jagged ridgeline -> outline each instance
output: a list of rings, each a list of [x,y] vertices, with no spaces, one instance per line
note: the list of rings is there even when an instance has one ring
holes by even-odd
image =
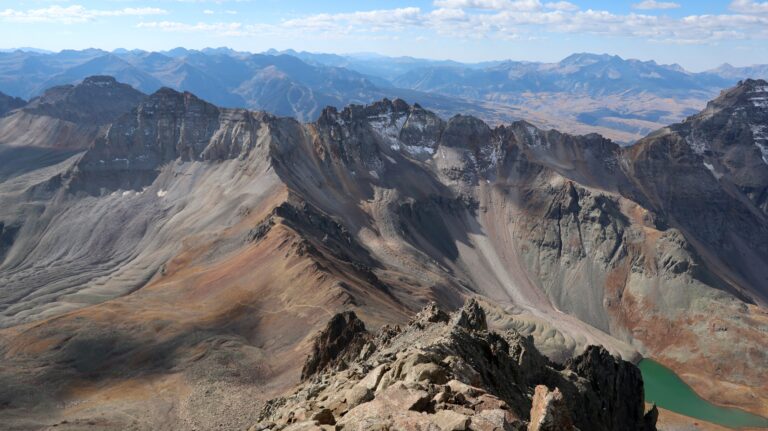
[[[471,300],[451,316],[430,303],[404,327],[384,325],[376,334],[369,333],[353,311],[335,315],[317,336],[302,372],[303,383],[291,395],[270,400],[263,409],[260,422],[249,428],[253,431],[319,429],[369,430],[378,429],[469,430],[534,430],[538,431],[599,430],[656,430],[657,408],[644,414],[643,383],[638,369],[630,363],[611,356],[604,348],[591,346],[564,365],[553,363],[537,350],[532,339],[512,329],[500,334],[488,330],[485,312],[475,300]]]
[[[467,342],[490,346],[487,358],[517,358],[506,330],[529,336],[545,361],[540,368],[552,381],[516,376],[517,391],[486,386],[479,389],[509,406],[509,423],[530,421],[534,398],[547,405],[566,405],[573,424],[584,431],[584,406],[616,395],[613,388],[599,396],[579,386],[603,385],[584,363],[608,361],[621,369],[635,369],[588,345],[599,345],[627,362],[649,356],[678,372],[705,399],[767,416],[768,314],[768,226],[765,201],[768,165],[764,159],[767,82],[749,80],[725,92],[701,113],[623,148],[597,134],[574,136],[520,122],[493,128],[471,116],[442,117],[399,99],[323,111],[316,123],[305,123],[260,112],[217,107],[189,93],[163,89],[146,96],[108,77],[93,77],[76,86],[55,87],[31,102],[16,101],[0,119],[0,353],[0,418],[31,428],[57,424],[77,429],[97,417],[106,429],[155,429],[160,422],[173,429],[242,429],[259,422],[266,401],[288,394],[303,375],[311,381],[327,360],[315,354],[316,364],[301,370],[305,355],[313,349],[311,336],[339,312],[352,310],[373,334],[385,325],[404,325],[429,301],[454,311],[470,296],[483,303],[489,327],[497,334],[467,335]],[[627,429],[600,415],[601,429]],[[631,404],[633,418],[640,420],[643,407]],[[358,325],[344,315],[353,339]],[[438,332],[463,327],[440,323]]]

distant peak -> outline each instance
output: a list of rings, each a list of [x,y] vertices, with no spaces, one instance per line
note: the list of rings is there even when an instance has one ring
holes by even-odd
[[[158,113],[175,113],[196,111],[201,114],[209,115],[218,115],[219,108],[189,92],[181,92],[168,87],[163,87],[158,90],[147,97],[139,106],[139,110],[144,113]]]
[[[740,87],[752,90],[753,89],[760,87],[760,88],[768,86],[768,82],[763,79],[753,79],[749,78],[738,82],[737,87]]]
[[[117,86],[118,84],[117,80],[113,76],[99,75],[87,77],[82,81],[81,85],[88,86],[97,86],[101,87],[110,86]]]
[[[182,93],[172,88],[165,86],[164,86],[159,89],[150,95],[150,98],[167,97],[172,96],[170,97],[178,96],[182,95]]]
[[[593,61],[615,59],[620,60],[624,60],[617,55],[604,54],[600,54],[581,52],[583,53],[575,53],[570,55],[562,60],[561,63],[571,63],[585,61]]]
[[[371,110],[379,111],[381,110],[395,112],[407,112],[412,108],[409,104],[400,98],[396,98],[393,100],[387,99],[389,98],[385,98],[380,101],[374,102],[373,104],[366,106]]]
[[[109,123],[138,105],[145,95],[128,84],[121,83],[111,76],[96,75],[87,77],[77,85],[63,85],[49,88],[40,96],[32,100],[24,109],[28,113],[56,118],[80,124],[92,125],[103,125]]]
[[[193,101],[193,102],[198,101],[203,103],[207,103],[192,93],[186,91],[182,92],[172,88],[168,87],[162,87],[150,95],[147,99],[148,102],[163,100],[176,100],[180,101],[184,100]]]
[[[423,110],[419,105],[410,105],[404,100],[397,98],[393,100],[386,98],[367,105],[359,105],[353,104],[346,107],[340,112],[334,106],[329,106],[324,109],[320,117],[320,121],[335,121],[340,118],[347,121],[365,119],[385,115],[409,113],[413,110]]]

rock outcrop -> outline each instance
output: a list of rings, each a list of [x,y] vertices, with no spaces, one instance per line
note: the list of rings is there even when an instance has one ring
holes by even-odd
[[[302,369],[302,380],[305,380],[311,376],[329,369],[346,368],[347,364],[357,358],[366,341],[368,335],[363,324],[353,312],[345,312],[336,315],[330,320],[326,328],[316,337],[310,356],[305,363]]]
[[[4,116],[7,113],[15,109],[17,109],[25,105],[26,103],[23,99],[16,97],[9,96],[1,92],[0,93],[0,117]]]
[[[654,414],[643,415],[643,384],[636,366],[609,355],[604,349],[593,347],[564,366],[543,359],[533,345],[532,340],[512,331],[497,333],[488,330],[484,311],[475,300],[471,300],[450,317],[431,303],[403,328],[384,327],[376,335],[368,334],[353,312],[338,313],[317,337],[302,374],[304,382],[291,395],[271,401],[262,412],[262,420],[250,430],[294,430],[320,428],[352,430],[391,429],[428,429],[452,431],[473,430],[524,430],[535,431],[594,430],[655,430]]]
[[[539,385],[535,388],[528,427],[528,431],[568,431],[575,430],[568,407],[564,400],[562,394],[557,387],[552,392],[545,385]]]

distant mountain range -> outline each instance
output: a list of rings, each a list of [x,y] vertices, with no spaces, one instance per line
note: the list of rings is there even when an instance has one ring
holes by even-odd
[[[471,64],[404,57],[388,57],[372,54],[343,55],[271,50],[261,54],[241,52],[226,48],[195,50],[177,48],[166,52],[120,49],[110,52],[96,49],[66,50],[56,53],[27,49],[0,53],[0,92],[25,99],[34,98],[52,86],[77,83],[91,75],[109,75],[145,93],[151,93],[162,87],[191,92],[217,105],[261,110],[306,121],[315,120],[325,106],[342,107],[351,104],[365,104],[386,97],[404,99],[430,109],[445,117],[460,113],[472,113],[493,124],[505,123],[524,118],[543,128],[557,128],[574,133],[598,132],[619,142],[631,142],[658,128],[697,112],[722,89],[733,85],[743,78],[768,78],[768,65],[739,68],[727,65],[702,73],[691,73],[676,65],[661,65],[651,61],[628,60],[608,55],[574,54],[557,63],[502,61]]]

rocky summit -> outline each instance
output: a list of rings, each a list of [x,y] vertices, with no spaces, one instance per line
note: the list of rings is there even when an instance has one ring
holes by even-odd
[[[762,156],[766,81],[745,81],[721,94],[702,112],[624,148],[597,134],[577,136],[538,128],[524,120],[494,127],[470,115],[442,118],[419,105],[397,99],[323,110],[314,123],[264,113],[216,106],[191,93],[162,88],[147,96],[106,77],[93,77],[73,86],[58,87],[0,118],[0,332],[0,422],[12,429],[235,429],[316,426],[422,427],[426,429],[652,429],[657,412],[643,413],[641,377],[632,363],[649,357],[672,369],[705,400],[766,416],[768,403],[768,232],[763,179],[768,163]]]
[[[270,400],[262,410],[260,422],[250,427],[252,431],[333,429],[352,430],[417,429],[424,430],[528,430],[532,431],[603,430],[656,430],[655,408],[644,415],[643,384],[638,369],[632,364],[613,356],[602,347],[592,346],[563,365],[550,361],[537,350],[531,337],[510,329],[500,333],[488,330],[485,312],[475,300],[471,300],[450,316],[431,303],[403,327],[386,325],[372,335],[354,313],[337,314],[317,336],[302,375],[303,383],[290,395]],[[341,330],[343,322],[349,329]]]

